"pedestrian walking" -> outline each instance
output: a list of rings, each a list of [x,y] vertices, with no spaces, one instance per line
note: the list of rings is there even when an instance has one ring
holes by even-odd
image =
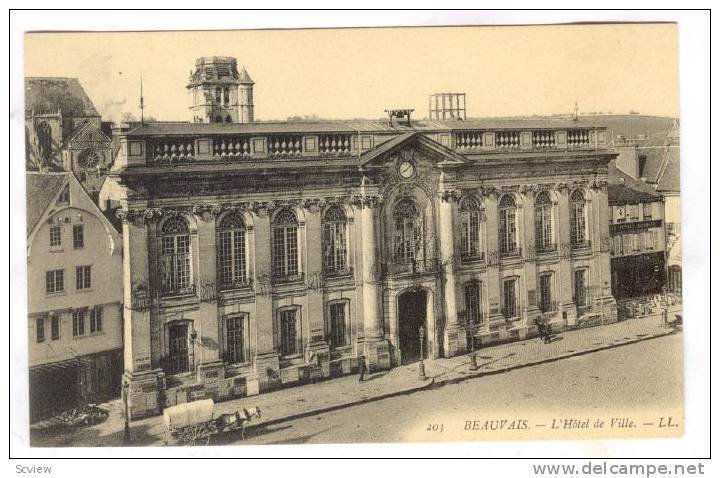
[[[539,317],[535,319],[535,323],[538,333],[538,338],[544,342],[545,332],[545,324],[542,318]]]
[[[365,361],[365,357],[361,354],[358,358],[359,378],[359,382],[360,382],[364,381],[365,377],[366,372],[367,374],[367,369]]]
[[[542,319],[543,323],[543,330],[544,334],[543,341],[546,345],[547,344],[551,342],[551,328],[549,322],[547,318],[543,318],[545,319]]]

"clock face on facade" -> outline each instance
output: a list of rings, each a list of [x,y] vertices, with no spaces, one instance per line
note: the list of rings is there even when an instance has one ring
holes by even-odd
[[[414,164],[408,161],[405,161],[400,164],[399,169],[399,173],[402,178],[407,179],[411,178],[415,173],[415,168]]]

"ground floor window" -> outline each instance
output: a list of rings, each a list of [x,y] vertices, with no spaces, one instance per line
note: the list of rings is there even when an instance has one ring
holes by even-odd
[[[576,269],[574,272],[574,299],[577,306],[587,306],[589,303],[589,297],[587,283],[587,269]]]
[[[247,349],[246,351],[247,341],[246,335],[247,327],[247,317],[243,315],[239,316],[229,317],[225,319],[225,362],[233,364],[247,362]]]
[[[555,310],[553,299],[553,287],[552,280],[553,278],[552,273],[544,273],[539,276],[539,301],[538,305],[541,312],[547,312]]]
[[[56,315],[52,315],[50,320],[51,324],[51,340],[58,340],[60,337],[60,317]]]
[[[465,285],[464,291],[466,320],[469,325],[475,325],[483,323],[482,296],[482,286],[480,282],[474,281]]]
[[[503,314],[505,318],[513,318],[518,316],[517,309],[517,279],[507,279],[503,281]]]
[[[41,343],[45,341],[45,318],[43,317],[38,317],[36,320],[36,339],[37,343]]]
[[[343,347],[349,344],[348,332],[349,328],[347,322],[347,302],[345,301],[331,303],[329,307],[328,334],[328,341],[331,348]]]
[[[169,324],[168,331],[169,340],[168,345],[168,372],[171,374],[185,373],[190,371],[189,340],[189,326],[187,322]]]
[[[279,312],[280,352],[282,356],[290,356],[299,354],[302,348],[300,342],[299,325],[299,311],[296,309],[287,309]]]

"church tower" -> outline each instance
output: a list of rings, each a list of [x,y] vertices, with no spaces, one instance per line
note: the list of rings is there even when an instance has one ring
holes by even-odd
[[[244,69],[238,73],[237,60],[232,57],[215,57],[201,57],[196,60],[195,67],[191,72],[187,87],[191,96],[191,104],[190,109],[193,122],[212,123],[244,123],[253,121],[253,81]]]

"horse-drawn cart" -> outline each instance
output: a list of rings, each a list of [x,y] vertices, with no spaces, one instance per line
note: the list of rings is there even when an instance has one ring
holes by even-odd
[[[226,413],[214,418],[214,403],[212,399],[207,399],[182,404],[171,407],[165,409],[163,415],[166,432],[165,444],[172,442],[188,446],[201,445],[208,445],[211,436],[216,434],[239,429],[243,439],[246,424],[254,417],[260,417],[260,409],[256,407],[249,409],[242,409],[233,413]]]

